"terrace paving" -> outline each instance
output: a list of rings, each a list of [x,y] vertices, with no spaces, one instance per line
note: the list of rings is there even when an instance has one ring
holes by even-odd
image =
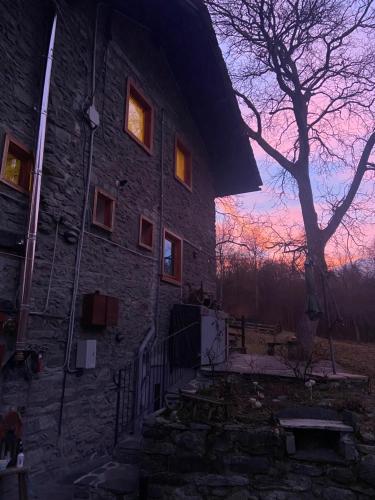
[[[221,363],[215,366],[215,372],[223,372],[245,374],[270,375],[281,377],[295,377],[295,373],[293,369],[296,365],[296,361],[287,361],[278,356],[274,356],[255,354],[246,354],[234,352],[229,355],[229,359],[225,363]],[[328,360],[319,360],[310,367],[308,371],[309,376],[316,378],[324,378],[332,381],[335,380],[365,381],[369,378],[367,376],[350,373],[340,366],[336,364],[336,375],[333,371],[331,362]],[[210,371],[211,367],[204,367],[203,371]],[[303,372],[303,367],[301,364],[298,369]]]

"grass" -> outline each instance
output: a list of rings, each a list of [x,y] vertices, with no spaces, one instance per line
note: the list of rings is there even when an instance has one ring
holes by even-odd
[[[369,376],[372,381],[375,381],[375,344],[370,344],[339,341],[334,341],[334,349],[336,361],[344,368],[352,373],[361,374]],[[317,342],[322,350],[326,353],[327,358],[329,358],[329,350],[328,341],[325,339],[318,338]]]
[[[349,372],[369,376],[375,383],[375,344],[367,343],[358,343],[338,340],[334,340],[334,347],[336,362]],[[292,332],[284,331],[277,335],[253,334],[247,333],[246,338],[246,347],[248,353],[267,355],[267,342],[286,342],[296,335]],[[326,359],[330,359],[329,345],[327,339],[317,337],[316,344],[320,354]]]

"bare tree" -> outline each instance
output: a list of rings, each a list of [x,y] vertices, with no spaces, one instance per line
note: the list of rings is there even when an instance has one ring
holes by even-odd
[[[291,184],[299,198],[304,226],[304,241],[310,264],[314,267],[315,283],[309,283],[309,293],[317,297],[316,315],[312,309],[308,318],[303,318],[303,330],[309,329],[310,338],[316,330],[316,320],[319,316],[319,303],[325,303],[320,279],[327,271],[325,252],[327,243],[335,234],[339,227],[350,227],[353,221],[368,215],[362,204],[372,195],[375,166],[374,152],[375,138],[375,62],[374,39],[375,21],[374,0],[206,0],[214,24],[226,50],[236,93],[245,111],[245,133],[273,160],[279,165],[281,187]],[[336,182],[339,175],[346,182]]]
[[[246,258],[251,264],[255,272],[255,296],[256,310],[258,310],[258,302],[259,296],[257,274],[259,265],[265,257],[266,249],[265,243],[266,239],[262,231],[263,225],[262,221],[251,213],[245,213],[238,199],[234,197],[228,197],[216,200],[216,252],[219,280],[219,302],[223,301],[223,285],[226,269],[230,264],[232,255],[236,254],[237,258]]]

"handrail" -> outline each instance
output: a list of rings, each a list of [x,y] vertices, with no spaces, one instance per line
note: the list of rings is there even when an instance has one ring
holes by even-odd
[[[115,445],[117,443],[119,435],[124,431],[136,433],[140,430],[143,417],[161,406],[166,392],[179,383],[186,382],[195,376],[195,371],[199,368],[198,353],[187,351],[187,357],[181,360],[181,351],[175,339],[182,335],[191,328],[200,324],[197,320],[167,336],[156,338],[150,346],[143,342],[142,346],[132,358],[126,361],[123,367],[114,374],[113,379],[116,389]]]

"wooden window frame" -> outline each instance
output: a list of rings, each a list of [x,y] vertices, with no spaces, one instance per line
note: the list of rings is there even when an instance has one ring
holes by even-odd
[[[98,187],[95,188],[94,197],[93,216],[92,220],[92,224],[103,229],[110,232],[113,232],[114,228],[115,213],[116,207],[116,198],[104,190]],[[111,201],[111,224],[112,225],[108,226],[97,220],[96,215],[98,200],[98,195],[104,196],[106,198]]]
[[[192,192],[193,181],[192,176],[192,157],[191,150],[187,147],[185,142],[181,138],[177,133],[175,137],[174,156],[174,173],[175,179],[183,185],[188,191]],[[187,156],[188,160],[188,164],[190,180],[190,184],[181,179],[177,174],[177,149],[179,149]]]
[[[5,174],[6,162],[9,151],[11,144],[14,144],[16,148],[20,149],[22,153],[27,157],[27,161],[30,163],[29,168],[29,179],[30,185],[32,182],[33,170],[34,162],[34,158],[32,152],[19,141],[9,134],[5,134],[4,146],[3,151],[1,166],[0,175],[0,181],[5,184],[14,189],[24,194],[30,194],[31,188],[27,189],[18,184],[12,182],[5,178]]]
[[[149,154],[153,155],[154,130],[154,107],[151,102],[143,93],[131,78],[128,78],[126,88],[125,116],[124,125],[124,131],[139,145]],[[142,142],[128,127],[129,110],[129,99],[132,94],[148,114],[148,118],[146,121],[146,138],[148,135],[148,139],[146,142]]]
[[[182,282],[183,255],[183,239],[174,233],[165,228],[164,227],[163,234],[162,261],[161,264],[162,268],[161,277],[163,281],[179,286],[181,286]],[[177,253],[174,257],[176,261],[177,270],[174,276],[164,273],[164,258],[165,240],[168,239],[174,242],[178,243],[177,249]]]
[[[142,214],[140,217],[139,230],[139,238],[138,245],[143,248],[148,250],[151,251],[153,250],[154,238],[154,222]],[[143,222],[147,222],[146,223],[151,225],[152,229],[151,241],[151,245],[147,245],[149,244],[143,242],[142,239],[142,232]]]

